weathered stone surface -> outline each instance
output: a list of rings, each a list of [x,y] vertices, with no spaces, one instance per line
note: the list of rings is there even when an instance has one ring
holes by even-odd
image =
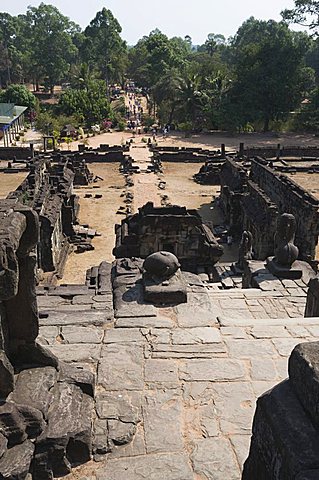
[[[243,363],[239,361],[226,358],[216,358],[209,360],[191,360],[183,362],[181,366],[179,375],[181,380],[188,381],[231,381],[240,380],[245,378],[245,371]]]
[[[250,480],[255,477],[262,480],[275,479],[289,480],[308,470],[319,470],[319,454],[318,433],[292,389],[289,381],[284,381],[258,399],[253,426],[253,434],[249,456],[244,466],[243,480]]]
[[[47,314],[40,315],[39,322],[41,326],[54,326],[77,325],[97,325],[95,326],[103,325],[107,320],[107,316],[104,311],[89,310],[85,310],[81,313],[77,312],[72,313],[68,312],[51,312]]]
[[[22,414],[19,410],[16,404],[9,402],[5,402],[0,405],[0,429],[2,434],[7,438],[8,442],[8,446],[11,447],[15,445],[23,442],[27,438],[26,429],[26,425]]]
[[[275,354],[274,348],[270,340],[228,340],[227,343],[230,353],[233,358],[252,358],[255,356],[271,356]]]
[[[37,475],[41,475],[44,467],[51,469],[54,476],[60,476],[67,473],[72,465],[81,464],[90,459],[92,431],[91,430],[91,418],[93,406],[93,400],[88,396],[82,393],[79,387],[65,383],[55,385],[53,392],[53,401],[50,406],[48,417],[48,424],[42,435],[37,439],[36,446],[36,453],[34,463],[34,468]],[[46,467],[43,457],[48,462]]]
[[[234,449],[241,472],[242,471],[244,463],[247,458],[249,452],[249,448],[251,437],[250,433],[249,435],[232,435],[229,437]]]
[[[98,417],[102,419],[120,420],[120,422],[137,424],[141,419],[141,407],[142,401],[140,392],[123,392],[115,391],[113,392],[109,392],[97,395],[96,400],[96,406]]]
[[[289,359],[289,377],[292,384],[293,388],[301,403],[310,416],[311,419],[315,425],[319,426],[319,416],[318,412],[319,394],[319,342],[301,344],[295,347]]]
[[[109,454],[109,458],[132,457],[144,455],[146,454],[146,451],[144,439],[144,431],[142,426],[138,424],[137,429],[135,434],[130,443],[126,445],[122,445],[118,447],[114,445],[112,452]]]
[[[124,318],[124,317],[128,318],[133,317],[155,317],[156,315],[156,310],[154,306],[153,305],[149,305],[132,303],[133,304],[126,303],[126,304],[115,310],[115,316]]]
[[[51,390],[55,383],[57,378],[57,371],[52,367],[47,367],[43,368],[37,368],[24,370],[18,375],[15,389],[9,398],[14,402],[21,405],[31,405],[36,409],[41,411],[45,418],[47,418],[48,410],[53,398]]]
[[[90,291],[88,287],[84,285],[73,285],[69,284],[67,285],[60,285],[49,290],[48,295],[52,296],[50,295],[65,297],[72,297],[80,295],[87,295],[91,292]]]
[[[156,391],[150,392],[145,395],[145,400],[143,404],[143,412],[145,436],[145,440],[147,453],[171,452],[182,451],[183,445],[181,426],[181,398],[178,391],[169,390],[171,391]]]
[[[194,344],[201,344],[220,343],[221,341],[220,331],[216,328],[210,327],[199,327],[197,328],[179,329],[173,330],[172,335],[172,343],[177,345]]]
[[[57,338],[59,334],[59,328],[55,326],[50,326],[46,327],[40,327],[39,330],[39,335],[37,338],[37,342],[41,344],[42,345],[52,345],[57,342]]]
[[[255,403],[255,397],[249,382],[232,382],[228,383],[215,383],[211,385],[211,393],[214,403],[212,407],[215,414],[219,420],[221,431],[226,435],[238,433],[245,434],[250,433],[252,419]]]
[[[93,303],[93,295],[91,294],[87,294],[89,295],[75,295],[72,300],[72,304],[75,305],[89,305]]]
[[[17,405],[18,410],[23,417],[25,425],[25,429],[28,436],[28,438],[35,438],[40,435],[44,428],[45,424],[41,411],[37,409],[32,406],[26,405]]]
[[[183,328],[212,326],[216,325],[217,321],[217,317],[220,313],[220,310],[215,310],[213,311],[199,307],[194,307],[187,304],[183,304],[176,307],[177,315],[177,319],[179,326]]]
[[[59,368],[58,379],[59,382],[65,382],[76,385],[81,388],[82,392],[83,392],[92,397],[94,396],[95,382],[95,375],[87,369],[85,369],[78,365],[74,365],[60,362]]]
[[[181,357],[190,358],[211,358],[212,355],[217,354],[222,354],[226,353],[226,349],[224,343],[213,343],[209,344],[200,344],[178,345],[158,344],[154,344],[152,348],[152,356],[156,357],[171,358],[169,357],[183,358]]]
[[[272,340],[272,341],[276,349],[281,356],[288,357],[291,353],[294,348],[300,341],[296,338],[276,338]]]
[[[108,434],[109,440],[113,442],[116,445],[123,445],[127,444],[131,442],[136,432],[136,425],[132,423],[125,423],[119,420],[108,420]]]
[[[199,420],[202,431],[205,438],[210,437],[219,436],[219,428],[216,413],[214,409],[211,405],[207,405],[199,408]]]
[[[60,360],[67,362],[76,362],[91,363],[99,361],[101,350],[101,346],[96,344],[56,344],[48,347],[58,358]]]
[[[285,327],[283,326],[268,326],[264,325],[266,326],[257,326],[252,328],[251,331],[252,336],[257,339],[268,338],[276,338],[285,337],[283,338],[289,337],[289,333]]]
[[[131,342],[135,343],[143,341],[143,336],[139,328],[115,328],[105,330],[105,334],[103,342],[107,344],[118,343],[131,343]]]
[[[78,326],[63,326],[61,331],[61,335],[65,342],[65,343],[76,344],[86,343],[87,344],[101,344],[104,334],[104,330],[102,328],[94,326],[88,326],[84,327]]]
[[[277,377],[277,373],[275,367],[274,361],[270,358],[264,357],[266,358],[252,358],[251,363],[251,377],[253,381],[257,381],[266,380],[266,381],[275,380]]]
[[[37,297],[37,301],[39,309],[43,310],[48,309],[54,309],[58,306],[63,305],[67,305],[70,301],[60,296],[38,295]]]
[[[144,337],[151,345],[156,344],[170,344],[171,342],[171,330],[167,329],[155,328],[143,328],[145,329],[141,329],[141,332]]]
[[[102,357],[99,363],[98,372],[97,383],[102,385],[107,390],[141,390],[144,388],[143,371],[144,367],[143,362],[143,350],[141,346],[131,345],[112,344],[102,350]]]
[[[117,318],[115,323],[116,328],[153,328],[151,327],[158,328],[172,328],[174,324],[173,320],[165,317],[157,317],[137,317]]]
[[[15,446],[6,451],[4,455],[0,460],[0,474],[1,478],[5,479],[16,480],[25,480],[29,471],[31,463],[34,450],[34,446],[32,442],[27,440],[21,444]]]
[[[7,449],[8,440],[7,439],[1,432],[0,435],[0,457],[1,459]]]
[[[146,455],[132,458],[114,459],[109,460],[101,472],[97,472],[97,480],[123,480],[127,479],[128,471],[130,480],[144,480],[147,478],[154,480],[163,480],[163,475],[165,471],[165,480],[193,480],[193,474],[187,456],[183,453],[169,453],[164,455],[158,454]]]
[[[4,351],[0,349],[0,398],[6,398],[13,389],[14,387],[14,370],[11,364]]]
[[[178,384],[178,375],[177,364],[174,360],[148,359],[145,364],[145,382],[150,383],[164,383],[166,388],[168,388],[170,384],[177,386]]]
[[[229,440],[214,437],[195,441],[193,451],[191,458],[194,470],[195,473],[202,477],[217,480],[223,480],[226,478],[230,480],[238,480],[239,476],[239,469]]]

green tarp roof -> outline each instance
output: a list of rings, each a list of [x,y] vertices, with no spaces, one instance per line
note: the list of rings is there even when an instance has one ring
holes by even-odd
[[[0,124],[1,126],[5,125],[9,125],[26,111],[28,107],[23,106],[19,106],[12,103],[0,103]]]

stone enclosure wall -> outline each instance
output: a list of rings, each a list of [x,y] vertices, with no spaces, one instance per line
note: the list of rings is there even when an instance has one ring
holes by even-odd
[[[255,245],[257,258],[263,260],[269,255],[273,253],[273,239],[276,228],[275,216],[279,213],[292,213],[296,218],[297,224],[296,239],[295,243],[299,247],[301,259],[309,260],[314,258],[319,235],[319,218],[318,213],[319,201],[305,190],[286,176],[275,171],[267,165],[263,159],[253,159],[250,163],[229,157],[221,169],[221,204],[231,231],[235,237],[240,238],[243,229],[250,229],[253,234],[253,245]]]
[[[297,227],[295,243],[299,248],[303,258],[309,257],[314,258],[316,247],[318,242],[319,226],[319,214],[318,216],[319,201],[309,193],[286,176],[275,172],[270,168],[256,160],[252,162],[250,173],[250,177],[252,181],[256,182],[259,186],[278,208],[279,213],[291,213],[296,217]]]

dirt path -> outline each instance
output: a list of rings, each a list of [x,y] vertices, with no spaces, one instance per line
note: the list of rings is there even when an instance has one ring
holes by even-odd
[[[151,163],[150,156],[151,156],[148,148],[146,144],[141,142],[131,148],[130,154],[134,161],[134,165],[140,168],[140,173],[133,176],[134,182],[133,193],[134,197],[132,206],[134,212],[137,212],[139,207],[141,207],[148,202],[153,202],[155,206],[160,206],[160,199],[158,187],[158,176],[153,173],[147,172],[147,166]]]
[[[96,250],[80,254],[72,253],[67,261],[64,276],[60,283],[82,283],[85,277],[86,270],[92,266],[97,265],[103,260],[112,261],[113,259],[112,250],[115,244],[115,239],[114,224],[120,223],[122,216],[117,214],[119,206],[124,205],[122,194],[125,190],[124,177],[118,173],[118,163],[109,164],[93,163],[90,168],[94,175],[101,176],[104,180],[86,187],[74,189],[74,193],[80,196],[80,224],[89,224],[91,228],[95,229],[102,235],[93,239],[93,244]],[[85,198],[85,194],[92,194],[93,198]],[[102,198],[94,198],[95,194],[102,194]],[[99,186],[99,188],[94,188],[94,186]]]

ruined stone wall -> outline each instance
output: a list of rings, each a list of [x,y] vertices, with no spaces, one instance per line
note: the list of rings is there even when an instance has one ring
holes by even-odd
[[[244,149],[245,155],[250,158],[257,156],[268,158],[273,158],[277,156],[284,157],[319,157],[319,147],[315,146],[302,147],[300,146],[286,146],[274,145],[272,146],[261,146],[263,147],[255,146],[250,146]]]
[[[11,192],[7,198],[15,198],[34,209],[38,213],[40,220],[40,239],[37,250],[38,254],[38,267],[45,272],[61,271],[61,267],[69,250],[68,240],[74,235],[73,225],[77,218],[78,210],[78,203],[76,198],[73,193],[73,184],[75,173],[70,167],[72,167],[69,158],[64,161],[59,157],[54,157],[55,161],[50,157],[42,157],[36,158],[30,166],[30,173],[15,192]]]
[[[163,250],[173,253],[178,257],[183,267],[192,271],[199,266],[213,265],[222,254],[223,250],[216,240],[211,231],[202,221],[196,211],[188,210],[184,207],[175,206],[160,208],[154,208],[151,202],[140,209],[138,214],[133,215],[123,220],[121,225],[116,226],[116,246],[113,251],[116,258],[127,257],[138,257],[145,258],[152,253]]]
[[[253,247],[255,258],[263,260],[274,253],[274,236],[276,229],[278,214],[278,208],[256,184],[250,180],[247,183],[247,192],[241,196],[241,203],[243,214],[243,230],[251,231],[253,238]]]
[[[250,179],[262,189],[272,202],[276,204],[280,213],[291,213],[296,217],[297,227],[295,243],[299,247],[300,253],[303,258],[309,257],[314,258],[316,247],[318,242],[319,226],[319,218],[318,213],[319,201],[305,190],[286,176],[275,172],[270,168],[255,160],[251,164]]]
[[[232,158],[228,157],[224,165],[222,166],[220,175],[221,183],[221,188],[220,203],[225,215],[226,221],[230,226],[232,235],[235,237],[240,237],[242,231],[243,219],[241,201],[242,195],[245,191],[248,179],[246,171],[243,167]]]
[[[31,148],[27,147],[0,147],[0,160],[14,160],[15,158],[19,160],[25,160],[32,157],[32,152]]]

